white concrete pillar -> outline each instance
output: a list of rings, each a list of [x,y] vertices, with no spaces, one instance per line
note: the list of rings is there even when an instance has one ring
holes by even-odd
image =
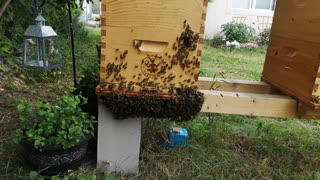
[[[139,155],[140,151],[141,131],[141,125],[142,121],[141,118],[131,118],[123,120],[116,120],[113,116],[109,111],[101,100],[99,100],[98,132],[97,162],[97,166],[98,170],[105,172],[116,172],[139,173]]]

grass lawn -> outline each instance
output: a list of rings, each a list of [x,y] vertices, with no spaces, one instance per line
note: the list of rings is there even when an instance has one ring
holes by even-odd
[[[320,122],[313,120],[279,119],[206,113],[200,113],[194,121],[177,123],[159,119],[144,119],[144,124],[141,150],[140,173],[136,175],[118,174],[110,174],[106,175],[96,172],[93,167],[84,167],[79,171],[71,173],[68,177],[77,179],[320,179],[320,126]],[[38,75],[23,71],[14,72],[19,76],[1,79],[0,87],[0,179],[29,179],[30,170],[23,160],[20,147],[12,141],[15,129],[19,124],[15,107],[19,99],[34,99],[50,101],[60,97],[68,92],[68,88],[72,85],[72,75],[70,57],[65,56],[65,67],[51,73]],[[260,80],[266,50],[236,50],[231,52],[225,49],[215,49],[205,45],[202,58],[201,71],[201,76],[249,80]],[[76,52],[78,63],[79,76],[81,72],[81,66],[85,66],[96,59],[95,43],[99,41],[100,29],[89,29],[89,34],[76,39]],[[164,146],[166,138],[166,129],[171,126],[178,126],[185,127],[189,130],[190,138],[190,148],[168,148]],[[68,45],[64,45],[61,50],[67,50]]]
[[[229,49],[219,49],[213,48],[209,46],[204,46],[201,64],[201,76],[206,77],[217,77],[230,79],[251,80],[256,81],[260,81],[261,75],[263,69],[264,61],[266,53],[266,49],[258,49],[260,50],[254,49],[250,50],[246,49],[235,49],[231,53]]]

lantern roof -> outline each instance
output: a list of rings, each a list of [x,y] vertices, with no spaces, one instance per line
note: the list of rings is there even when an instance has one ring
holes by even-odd
[[[29,26],[25,32],[24,35],[26,37],[42,38],[55,37],[57,36],[57,33],[51,28],[53,27],[47,26],[45,24],[45,19],[39,14],[35,20],[36,21],[36,25],[29,25]]]

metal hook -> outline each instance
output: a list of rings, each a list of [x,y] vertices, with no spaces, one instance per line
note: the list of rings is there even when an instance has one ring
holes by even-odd
[[[39,4],[38,0],[34,0],[35,4],[37,10],[40,11],[41,14],[42,10],[41,7],[45,4],[46,0],[42,0],[41,4],[40,2]]]

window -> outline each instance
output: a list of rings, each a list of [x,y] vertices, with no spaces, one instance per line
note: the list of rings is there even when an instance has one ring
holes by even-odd
[[[255,9],[261,9],[270,10],[274,10],[275,0],[255,0]]]
[[[275,7],[276,1],[277,0],[232,0],[232,8],[249,9],[258,9],[267,10],[271,10],[273,11]]]
[[[100,1],[98,0],[93,0],[92,11],[93,14],[100,14]]]
[[[232,0],[232,7],[235,8],[248,9],[250,8],[251,0]]]

